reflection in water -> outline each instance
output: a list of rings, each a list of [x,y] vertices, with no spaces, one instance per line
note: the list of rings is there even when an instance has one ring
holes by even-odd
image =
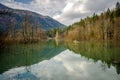
[[[51,41],[50,42],[44,43],[43,42],[38,44],[19,44],[19,46],[15,44],[16,45],[11,45],[7,46],[5,50],[0,50],[1,51],[0,58],[0,73],[4,73],[3,72],[14,67],[27,66],[37,63],[43,60],[49,59],[60,53],[61,51],[66,50],[62,47],[56,47],[55,42]]]
[[[86,42],[81,42],[78,44],[73,44],[71,43],[67,44],[67,48],[68,48],[73,51],[77,53],[78,54],[79,54],[88,58],[88,60],[91,59],[93,59],[95,63],[96,62],[100,60],[104,63],[107,64],[108,67],[110,68],[111,65],[115,66],[118,74],[120,73],[120,61],[119,63],[120,59],[120,46],[118,45],[113,44],[109,43],[104,43],[106,44],[100,43]],[[102,65],[104,68],[106,67]]]
[[[68,43],[64,45],[63,42],[59,42],[59,45],[58,45],[53,41],[49,41],[44,43],[30,44],[24,45],[26,44],[19,44],[19,46],[15,44],[16,45],[10,45],[4,50],[0,50],[1,54],[0,55],[0,80],[119,80],[120,78],[120,65],[118,61],[120,58],[120,47],[112,44],[106,44],[86,42],[81,42],[77,44],[69,43]]]
[[[58,39],[55,39],[56,46],[60,45],[59,44],[59,43]]]
[[[75,54],[72,51],[68,50],[64,50],[64,51],[49,60],[45,60],[36,64],[29,66],[29,71],[26,70],[26,67],[22,67],[10,69],[11,70],[4,72],[1,76],[0,74],[0,79],[5,80],[9,78],[12,79],[16,80],[17,79],[22,79],[24,78],[26,80],[26,79],[35,80],[80,80],[78,79],[85,80],[118,80],[120,79],[120,75],[117,74],[115,70],[116,70],[114,66],[111,65],[109,69],[107,66],[107,64],[101,62],[100,60],[96,62],[93,61],[95,60],[84,58],[86,57],[81,57],[81,55]],[[102,65],[106,66],[106,69],[104,70],[102,66],[100,65]]]

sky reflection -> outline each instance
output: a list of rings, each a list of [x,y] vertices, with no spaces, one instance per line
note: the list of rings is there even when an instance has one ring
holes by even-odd
[[[94,62],[94,60],[90,59],[88,60],[87,58],[80,56],[82,55],[75,54],[71,51],[67,49],[68,50],[65,50],[56,56],[52,58],[49,60],[45,60],[36,64],[30,66],[24,67],[26,66],[10,69],[10,70],[5,72],[1,75],[0,76],[0,80],[4,80],[9,79],[16,80],[20,79],[21,80],[27,80],[25,79],[34,80],[32,79],[37,80],[119,80],[120,78],[120,74],[119,76],[116,72],[116,70],[112,65],[109,69],[107,66],[107,64],[105,64],[100,61]]]

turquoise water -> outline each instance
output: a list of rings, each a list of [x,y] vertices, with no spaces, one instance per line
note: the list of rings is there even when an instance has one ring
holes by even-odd
[[[60,42],[62,43],[56,43],[53,41],[49,41],[47,42],[42,42],[35,44],[16,44],[7,46],[5,49],[0,50],[0,80],[119,80],[120,78],[120,62],[119,64],[120,56],[120,46],[108,43],[103,44],[103,43],[82,42],[81,42],[77,44]]]

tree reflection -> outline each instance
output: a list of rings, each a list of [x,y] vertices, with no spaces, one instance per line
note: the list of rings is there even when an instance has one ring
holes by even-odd
[[[29,66],[36,63],[41,62],[43,60],[50,59],[61,52],[62,51],[66,49],[62,47],[57,47],[54,41],[49,41],[47,42],[42,42],[34,44],[17,44],[7,45],[6,48],[2,49],[0,49],[1,54],[0,55],[1,59],[0,57],[0,73],[4,73],[3,72],[8,70],[9,69],[16,67],[24,66]],[[26,67],[26,71],[27,69],[29,72],[29,68],[27,67]]]
[[[68,48],[76,53],[77,53],[88,58],[88,59],[92,59],[96,62],[100,60],[104,63],[108,65],[107,66],[109,69],[111,65],[112,66],[115,66],[117,71],[116,71],[119,75],[120,71],[120,63],[116,61],[117,60],[119,61],[120,59],[120,53],[119,55],[120,50],[120,46],[110,43],[101,43],[87,42],[81,42],[76,45],[72,43],[71,44],[70,42],[66,44],[67,48]],[[104,71],[106,67],[106,65],[102,64],[101,66],[103,69]],[[115,64],[115,60],[116,62]]]

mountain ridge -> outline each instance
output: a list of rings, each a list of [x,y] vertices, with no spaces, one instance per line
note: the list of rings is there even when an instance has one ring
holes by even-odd
[[[65,25],[61,23],[56,20],[55,20],[52,18],[48,16],[44,16],[40,14],[27,10],[13,9],[6,6],[0,3],[0,14],[3,14],[1,15],[0,16],[0,28],[1,26],[0,30],[3,26],[4,27],[3,30],[5,30],[5,27],[6,29],[9,22],[9,19],[10,21],[12,17],[13,18],[16,20],[16,25],[17,27],[15,28],[19,29],[23,26],[21,25],[23,20],[26,15],[27,15],[30,20],[31,25],[32,24],[35,24],[36,22],[41,25],[42,28],[46,30],[50,30],[54,28],[64,28],[65,26]]]

